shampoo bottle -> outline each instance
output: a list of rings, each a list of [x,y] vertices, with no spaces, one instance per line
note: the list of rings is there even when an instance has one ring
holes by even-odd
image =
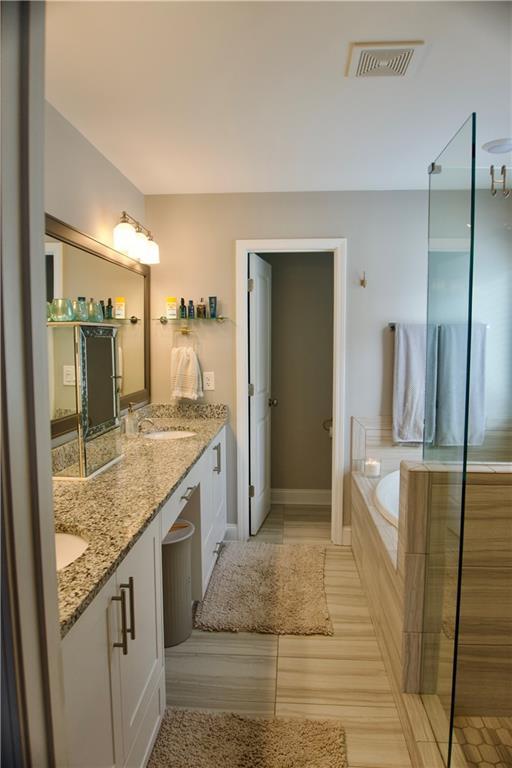
[[[168,320],[177,319],[177,297],[166,297],[166,316]]]
[[[180,318],[182,319],[186,319],[187,317],[187,308],[185,304],[185,300],[182,296],[180,306]]]

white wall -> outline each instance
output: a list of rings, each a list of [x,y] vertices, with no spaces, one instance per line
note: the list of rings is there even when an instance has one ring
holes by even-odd
[[[112,231],[123,209],[144,222],[144,195],[50,104],[46,102],[45,109],[45,211],[104,243],[112,246]]]
[[[345,426],[348,462],[351,415],[368,416],[391,413],[393,338],[387,327],[389,321],[424,321],[426,309],[427,264],[426,249],[427,225],[427,192],[385,192],[343,192],[149,196],[146,200],[147,220],[161,246],[161,264],[152,269],[152,314],[155,318],[163,312],[165,296],[172,295],[195,299],[214,294],[219,297],[222,312],[232,319],[235,315],[235,243],[237,239],[307,237],[346,237],[348,241],[347,414]],[[216,326],[201,332],[199,352],[204,369],[215,371],[216,391],[207,394],[207,401],[228,403],[235,435],[235,326],[231,320],[222,326]],[[173,330],[152,323],[152,401],[169,401],[169,363]],[[229,520],[236,520],[235,446],[232,440],[229,509]],[[367,276],[368,288],[359,287],[359,277],[364,269]]]

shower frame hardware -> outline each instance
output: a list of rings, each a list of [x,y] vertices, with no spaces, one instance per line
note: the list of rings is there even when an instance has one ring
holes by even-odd
[[[366,271],[363,271],[363,276],[361,277],[360,278],[359,282],[361,287],[366,288],[367,286],[367,284]]]
[[[505,164],[501,166],[500,172],[501,178],[497,178],[494,164],[490,166],[491,186],[491,195],[494,197],[498,193],[497,185],[501,185],[502,189],[502,193],[503,197],[507,198],[510,194],[511,189],[507,189],[507,169]]]

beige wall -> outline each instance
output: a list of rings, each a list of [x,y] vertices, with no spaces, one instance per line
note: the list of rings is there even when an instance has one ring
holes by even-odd
[[[126,210],[144,222],[144,195],[50,104],[46,102],[45,111],[45,211],[104,243],[112,246],[112,231],[119,218],[121,211]]]
[[[332,440],[322,426],[322,422],[332,416],[333,346],[333,253],[279,253],[262,255],[272,267],[272,359],[271,366],[272,397],[277,398],[280,404],[272,410],[271,453],[271,480],[273,489],[331,489]]]
[[[200,331],[199,352],[204,370],[214,370],[216,377],[216,390],[207,394],[206,401],[227,403],[231,411],[231,421],[236,435],[235,399],[235,241],[239,239],[346,236],[348,245],[347,297],[347,384],[345,430],[347,468],[349,457],[350,415],[391,414],[392,362],[393,340],[387,326],[388,321],[425,321],[426,275],[427,193],[420,191],[383,192],[337,192],[150,196],[146,198],[147,221],[161,246],[161,264],[152,269],[152,317],[163,313],[165,296],[173,295],[196,299],[214,294],[219,297],[221,309],[231,319],[227,323]],[[172,329],[152,323],[152,401],[170,401],[169,371]],[[230,442],[229,520],[236,520],[236,485],[235,442]],[[364,269],[367,274],[368,288],[359,287],[359,276]]]

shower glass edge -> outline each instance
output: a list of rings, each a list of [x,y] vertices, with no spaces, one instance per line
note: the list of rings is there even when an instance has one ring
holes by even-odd
[[[471,345],[472,297],[475,210],[475,163],[476,115],[472,113],[431,166],[429,172],[428,272],[427,315],[428,334],[425,391],[425,422],[423,459],[432,470],[429,501],[425,571],[421,671],[421,697],[445,765],[449,767],[451,763],[457,658],[457,645],[467,460],[469,384]]]

